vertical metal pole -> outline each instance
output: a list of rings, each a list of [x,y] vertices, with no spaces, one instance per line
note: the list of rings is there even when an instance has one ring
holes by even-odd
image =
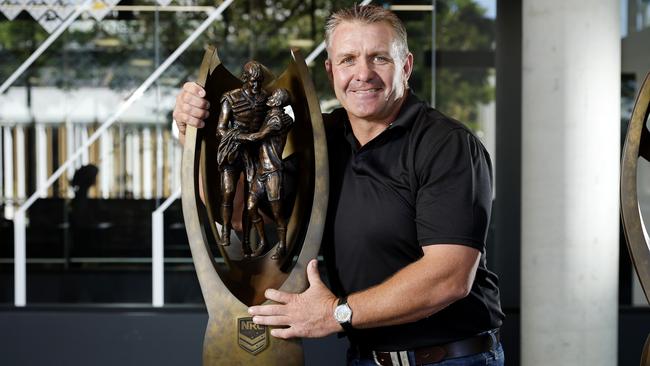
[[[90,145],[86,143],[88,139],[88,130],[89,126],[87,124],[83,124],[79,126],[80,136],[80,146],[85,146],[82,152],[81,161],[81,165],[88,165],[90,162],[90,150],[89,152]]]
[[[3,139],[4,141],[4,128],[1,124],[0,127],[0,194],[2,194],[2,203],[6,205],[6,200],[3,193],[4,193],[4,177],[3,173],[4,167],[4,157],[5,155]],[[4,215],[3,211],[0,215]]]
[[[68,161],[74,153],[76,144],[75,139],[75,126],[69,119],[65,121],[66,130],[65,128],[66,136],[66,152],[65,160]],[[76,164],[76,159],[67,165],[66,174],[68,181],[72,180]],[[67,185],[67,192],[62,192],[62,197],[71,197],[73,193],[70,185]]]
[[[155,84],[156,100],[155,114],[156,112],[155,142],[156,149],[155,156],[155,191],[153,195],[156,199],[156,204],[163,195],[162,188],[163,165],[162,164],[162,151],[161,147],[162,139],[162,134],[160,126],[160,109],[161,99],[160,86],[156,80]],[[158,68],[160,60],[160,30],[159,9],[156,5],[154,31],[154,63]]]
[[[48,155],[47,150],[47,140],[45,128],[42,123],[36,123],[35,128],[36,158],[35,165],[36,163],[36,176],[37,186],[42,186],[47,178]],[[41,192],[41,194],[39,197],[43,198],[47,196],[47,192]]]
[[[88,139],[85,143],[72,154],[47,180],[44,186],[40,186],[17,210],[20,216],[15,224],[14,240],[15,288],[15,300],[16,306],[25,306],[25,274],[26,270],[25,245],[25,223],[24,216],[26,211],[38,198],[42,191],[46,191],[81,155],[84,149],[97,140],[136,100],[140,98],[151,85],[191,44],[197,38],[213,23],[234,0],[225,0],[221,5],[213,10],[207,18],[194,31],[127,99],[117,109]],[[92,0],[87,0],[86,5]]]
[[[627,0],[627,35],[631,35],[637,32],[637,3],[638,0]]]
[[[179,186],[152,214],[152,305],[155,307],[162,307],[164,304],[164,222],[163,213],[173,202],[180,198],[181,194],[181,190]]]
[[[166,161],[168,162],[169,166],[168,170],[169,172],[166,177],[167,185],[170,191],[173,187],[177,187],[176,183],[174,178],[177,173],[180,177],[180,169],[176,167],[175,154],[175,147],[178,143],[176,139],[170,137],[166,141]]]
[[[100,197],[106,199],[110,197],[110,182],[114,175],[113,172],[113,160],[112,137],[111,131],[109,129],[100,139],[100,174],[101,178],[100,189]]]
[[[25,220],[25,210],[19,209],[15,212],[14,219],[14,305],[17,307],[24,307],[26,304],[26,265]]]
[[[6,125],[3,132],[4,138],[3,150],[4,148],[4,183],[5,210],[4,217],[10,220],[14,217],[14,209],[15,205],[14,194],[14,165],[13,142],[12,127]]]
[[[164,303],[164,221],[163,213],[157,210],[152,213],[152,307],[162,307]]]
[[[70,147],[71,155],[78,148],[83,145],[82,140],[81,131],[84,125],[78,124],[74,124],[73,137],[73,143]],[[73,173],[82,166],[82,160],[84,153],[85,149],[81,149],[81,154],[74,162],[74,169],[71,177],[73,177]]]
[[[133,185],[133,175],[134,177],[133,168],[133,136],[132,131],[125,131],[124,144],[124,162],[125,191],[133,193],[135,189]]]
[[[163,187],[164,172],[163,153],[164,141],[162,129],[160,125],[157,125],[156,128],[156,189],[156,199],[160,198],[164,196]]]
[[[129,146],[127,139],[128,135],[126,133],[123,123],[119,123],[118,137],[119,149],[119,156],[117,160],[119,163],[119,171],[118,178],[119,176],[118,189],[119,189],[118,194],[121,198],[125,197],[128,190],[127,183],[128,179],[127,178],[128,173],[127,164],[127,153]]]
[[[26,197],[26,163],[27,157],[26,155],[24,125],[17,125],[15,129],[16,163],[16,183],[17,187],[16,194],[17,202],[22,202]]]
[[[133,198],[142,198],[142,166],[141,162],[142,158],[142,152],[141,135],[143,131],[140,129],[136,129],[132,135],[132,156],[131,154],[132,162],[132,186]]]
[[[153,195],[153,188],[152,177],[153,173],[152,168],[152,162],[153,158],[152,151],[151,128],[148,126],[143,128],[142,135],[142,141],[141,145],[142,155],[142,197],[145,199],[151,199]]]
[[[174,144],[173,148],[174,152],[174,163],[176,167],[177,167],[176,172],[173,177],[172,187],[179,187],[181,184],[181,173],[180,175],[181,170],[182,158],[182,147],[178,144]]]
[[[437,0],[432,0],[432,11],[431,15],[432,19],[431,48],[431,106],[435,108],[436,104],[436,67],[437,69],[436,58],[437,45],[436,38],[436,18],[437,10],[436,6]]]

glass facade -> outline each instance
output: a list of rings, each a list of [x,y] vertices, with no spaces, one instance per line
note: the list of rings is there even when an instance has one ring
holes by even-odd
[[[86,303],[146,303],[151,301],[151,212],[180,188],[181,150],[173,132],[171,115],[179,87],[186,81],[195,80],[206,44],[218,45],[223,63],[236,75],[247,60],[257,59],[279,75],[289,58],[289,47],[298,47],[306,57],[322,42],[325,18],[333,10],[356,2],[323,0],[295,1],[246,0],[233,2],[141,95],[133,95],[221,3],[205,1],[90,1],[90,10],[84,11],[56,38],[57,29],[82,2],[17,2],[6,0],[0,2],[0,83],[12,79],[16,71],[32,54],[39,57],[0,93],[0,145],[1,157],[0,200],[2,211],[0,258],[0,302],[13,302],[13,220],[16,210],[70,158],[72,162],[27,211],[27,303],[81,302]],[[494,155],[494,91],[495,13],[496,1],[436,1],[404,1],[380,2],[391,9],[405,22],[416,64],[409,85],[416,94],[477,131]],[[202,302],[192,270],[179,201],[174,202],[165,213],[166,303]],[[319,54],[309,66],[324,112],[338,106],[324,69],[325,53]],[[111,295],[92,290],[94,282],[114,289]],[[135,103],[122,111],[121,106],[132,98]],[[102,132],[92,144],[86,144],[98,130]],[[54,41],[41,52],[39,46]]]

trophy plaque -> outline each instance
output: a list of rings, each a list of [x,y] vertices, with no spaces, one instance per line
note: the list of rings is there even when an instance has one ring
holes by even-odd
[[[265,303],[264,291],[269,287],[297,294],[307,288],[306,264],[317,256],[322,238],[326,215],[329,178],[325,134],[319,104],[304,58],[296,48],[291,50],[291,59],[285,71],[277,78],[264,66],[254,61],[244,64],[241,80],[230,73],[220,61],[215,47],[208,46],[202,62],[197,83],[204,87],[210,106],[210,114],[203,129],[187,126],[182,164],[182,201],[184,218],[193,260],[209,316],[203,347],[203,365],[302,365],[304,361],[300,339],[284,340],[271,337],[269,327],[254,324],[247,311],[249,306]]]
[[[648,302],[650,303],[650,246],[648,242],[647,229],[641,214],[637,192],[637,178],[638,160],[642,158],[650,162],[650,133],[646,124],[650,114],[650,73],[647,74],[638,94],[630,121],[624,146],[621,169],[620,192],[621,212],[624,230],[631,259]],[[640,366],[650,366],[650,336],[649,334],[642,352]]]

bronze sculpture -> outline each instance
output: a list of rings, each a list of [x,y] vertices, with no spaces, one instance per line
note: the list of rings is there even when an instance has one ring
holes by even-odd
[[[271,258],[275,260],[281,259],[286,253],[286,234],[287,224],[282,209],[283,166],[282,155],[286,141],[287,134],[293,123],[293,119],[283,111],[289,100],[289,95],[286,89],[280,88],[275,90],[267,102],[267,106],[271,108],[268,113],[263,125],[258,132],[239,135],[240,141],[259,142],[257,160],[252,159],[256,166],[255,177],[250,181],[246,180],[250,185],[246,202],[246,209],[250,220],[257,232],[260,241],[253,255],[259,255],[265,247],[266,237],[264,230],[264,224],[258,210],[259,199],[266,193],[275,220],[278,239],[276,251]],[[245,231],[244,236],[249,234]],[[248,241],[247,237],[244,242]]]
[[[637,193],[637,176],[638,160],[642,158],[650,162],[650,133],[647,128],[646,123],[650,115],[650,73],[648,73],[639,91],[628,129],[624,147],[621,168],[620,192],[621,212],[625,236],[627,240],[629,253],[647,300],[650,304],[650,247],[646,236],[646,232],[641,215]],[[641,366],[650,366],[650,334],[646,340],[641,357]]]
[[[321,112],[308,69],[300,52],[294,48],[286,70],[277,78],[261,65],[263,78],[261,89],[271,91],[281,88],[287,89],[294,117],[292,126],[286,135],[286,145],[283,152],[277,149],[278,156],[295,164],[294,173],[288,172],[286,167],[280,177],[290,176],[296,188],[293,197],[281,199],[286,216],[286,249],[289,254],[273,260],[271,251],[246,259],[238,245],[240,239],[234,234],[231,238],[233,245],[212,245],[224,242],[224,231],[218,226],[231,219],[222,214],[222,203],[229,202],[220,189],[221,178],[218,166],[219,145],[221,141],[217,139],[217,121],[206,121],[205,127],[199,130],[189,126],[186,130],[182,169],[182,201],[185,224],[193,260],[209,316],[203,344],[203,365],[303,365],[303,356],[300,340],[284,340],[270,337],[268,327],[254,325],[247,311],[249,306],[265,303],[264,291],[269,288],[295,293],[303,292],[307,287],[306,270],[307,263],[317,256],[323,233],[329,182],[327,150]],[[207,99],[211,102],[210,116],[220,116],[222,96],[232,90],[244,87],[244,82],[234,76],[223,66],[214,47],[208,47],[201,66],[197,83],[204,87]],[[269,129],[268,135],[254,142],[243,139],[244,133],[238,133],[239,147],[246,146],[247,151],[259,156],[259,147],[279,135]],[[244,178],[234,177],[233,191],[241,193],[245,190]],[[262,115],[270,125],[276,112]],[[252,132],[263,132],[265,123],[263,119],[259,122],[263,129]],[[267,194],[269,187],[264,185]],[[283,123],[289,123],[285,117]]]
[[[231,223],[233,211],[233,202],[236,191],[236,184],[242,171],[245,171],[246,180],[250,185],[254,172],[254,163],[246,146],[240,146],[239,134],[258,131],[264,118],[266,110],[266,93],[262,88],[263,77],[261,65],[254,61],[250,61],[244,67],[243,77],[244,85],[240,88],[229,91],[221,97],[221,110],[218,121],[217,134],[219,140],[217,160],[221,178],[220,185],[223,199],[221,204],[222,226],[221,245],[226,246],[230,245]],[[243,249],[245,255],[251,256],[250,244],[244,240]],[[248,226],[245,219],[243,223],[244,231],[247,231]]]

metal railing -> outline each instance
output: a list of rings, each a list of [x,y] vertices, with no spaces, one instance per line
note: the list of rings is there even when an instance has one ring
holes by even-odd
[[[108,118],[88,139],[84,144],[80,147],[50,176],[44,184],[40,185],[37,189],[16,211],[14,217],[14,305],[18,307],[25,307],[26,301],[26,211],[66,170],[83,152],[86,148],[96,141],[133,103],[143,95],[144,91],[150,87],[161,75],[214,21],[220,17],[224,10],[230,6],[234,0],[225,0],[222,4],[215,8],[209,15],[194,31],[120,106],[115,113]]]
[[[181,197],[181,190],[179,186],[152,214],[152,300],[152,307],[162,307],[164,304],[164,216],[164,212],[173,202]]]
[[[76,8],[74,12],[38,47],[10,76],[0,87],[0,94],[7,90],[24,71],[31,66],[36,59],[71,25],[83,12],[89,9],[93,1],[94,0],[87,0]]]
[[[164,212],[175,200],[180,198],[181,192],[180,187],[157,209],[152,214],[152,304],[155,308],[164,306],[164,220],[163,216]],[[315,59],[325,50],[326,46],[325,41],[322,41],[307,57],[305,60],[308,65],[312,64]],[[365,5],[371,2],[371,0],[364,0],[360,5]]]
[[[85,143],[72,154],[15,212],[14,221],[14,304],[18,307],[26,306],[26,211],[66,170],[81,155],[85,149],[97,140],[152,84],[190,45],[198,36],[202,34],[213,21],[217,19],[234,0],[226,0],[221,5],[210,12],[208,17],[132,94],[118,109],[115,113],[104,122],[100,126],[88,139]],[[177,188],[152,214],[152,307],[164,307],[164,212],[181,196],[181,189]],[[36,52],[40,52],[34,58],[30,57],[10,78],[3,84],[4,90],[51,44],[74,20],[84,9],[78,10],[79,14],[74,14],[48,38],[49,43],[45,47],[41,46]],[[308,55],[305,61],[309,65],[327,48],[324,40]],[[360,5],[370,4],[371,0],[363,0]]]

